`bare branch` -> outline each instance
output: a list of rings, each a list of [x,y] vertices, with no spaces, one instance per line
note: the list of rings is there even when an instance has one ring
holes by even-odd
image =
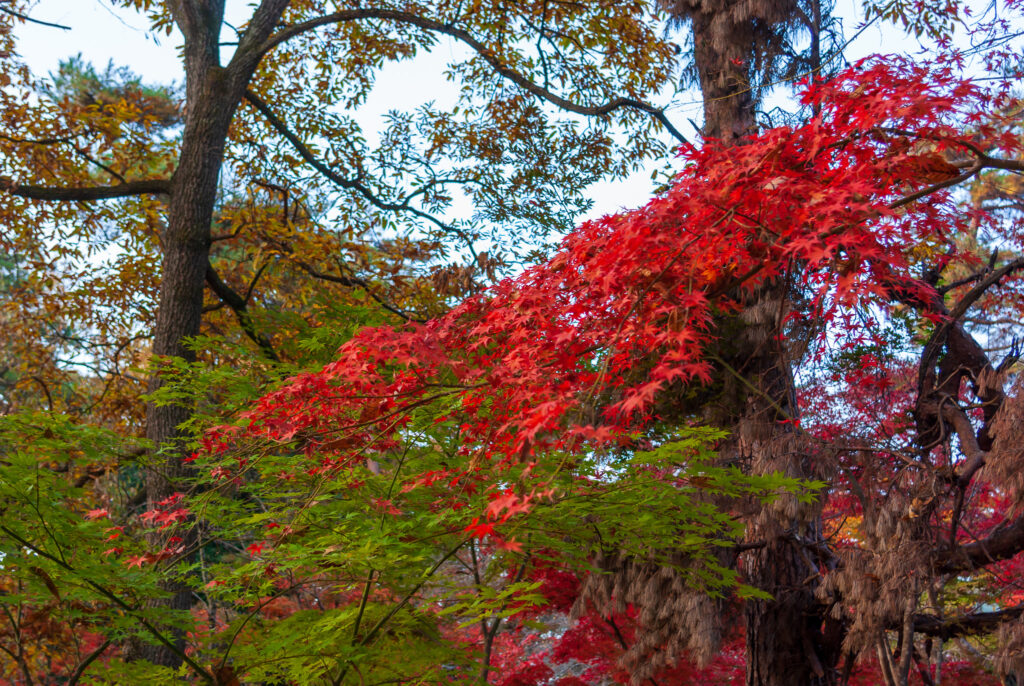
[[[267,358],[275,362],[281,362],[270,341],[265,334],[257,330],[247,306],[248,296],[252,294],[250,288],[245,299],[221,279],[209,263],[206,272],[206,281],[212,290],[235,314],[244,332],[257,345]]]
[[[154,179],[131,181],[113,186],[85,187],[49,187],[17,184],[7,177],[0,177],[0,192],[5,192],[12,195],[29,199],[49,201],[94,201],[154,194],[169,194],[171,185],[169,179]]]
[[[67,31],[71,31],[71,27],[64,25],[45,21],[33,18],[9,8],[0,7],[0,12],[13,16],[27,22]]]

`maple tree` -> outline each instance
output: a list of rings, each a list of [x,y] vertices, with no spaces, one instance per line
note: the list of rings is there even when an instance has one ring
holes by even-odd
[[[804,120],[755,131],[754,98],[733,98],[756,80],[742,42],[775,40],[773,32],[725,40],[708,7],[676,3],[708,40],[694,54],[709,113],[704,145],[682,147],[683,169],[665,191],[640,210],[588,222],[569,234],[550,258],[426,321],[317,333],[295,347],[334,359],[250,401],[265,380],[193,364],[170,365],[153,405],[195,407],[192,426],[218,422],[186,458],[190,477],[134,518],[109,490],[85,509],[81,486],[39,466],[42,458],[72,464],[133,449],[114,432],[74,428],[42,412],[3,423],[6,444],[2,507],[34,516],[4,523],[4,567],[21,587],[3,589],[19,608],[1,642],[8,659],[29,680],[47,671],[111,681],[194,679],[210,683],[485,682],[504,684],[673,683],[995,683],[995,677],[942,649],[942,641],[1000,633],[988,667],[1008,676],[1020,669],[1020,613],[1015,588],[1024,529],[1019,514],[1021,393],[1015,332],[1020,320],[1022,226],[1013,180],[1023,169],[1013,49],[986,42],[988,73],[976,79],[950,42],[930,60],[872,59],[803,86]],[[112,643],[139,632],[174,656],[182,670],[110,658]],[[166,575],[200,602],[176,612],[157,602]],[[38,637],[57,644],[80,641],[60,662],[28,646]],[[730,21],[787,25],[787,14],[775,7]],[[43,627],[35,610],[42,605],[58,620]],[[238,405],[248,405],[235,422],[221,419]],[[999,18],[978,34],[1008,26]]]
[[[875,649],[885,681],[906,684],[915,664],[922,679],[932,679],[913,640],[916,634],[944,639],[1003,627],[1011,637],[1018,607],[977,612],[940,599],[977,572],[997,571],[1024,547],[1019,518],[995,503],[1016,499],[1010,464],[1017,458],[1016,345],[997,365],[960,318],[996,285],[1013,310],[1020,267],[1020,216],[965,211],[949,190],[988,170],[1021,172],[1013,73],[988,90],[961,76],[956,55],[923,66],[909,61],[868,62],[808,90],[804,103],[819,113],[807,123],[684,151],[691,164],[670,191],[641,210],[579,227],[550,261],[425,325],[364,331],[343,347],[338,361],[264,398],[240,433],[300,444],[325,469],[347,469],[400,447],[412,412],[440,402],[438,421],[458,420],[465,466],[455,477],[529,464],[530,478],[510,502],[466,530],[508,544],[504,508],[526,506],[553,483],[536,455],[631,446],[665,422],[707,422],[706,407],[740,401],[757,413],[732,425],[739,435],[718,443],[719,454],[757,473],[772,467],[831,477],[829,507],[861,521],[858,530],[825,530],[820,510],[783,497],[777,507],[749,509],[748,539],[736,545],[760,561],[742,566],[747,580],[773,594],[747,602],[747,683],[785,683],[797,671],[801,683],[849,678],[857,654]],[[686,596],[696,597],[664,563],[624,554],[589,576],[583,600],[637,611],[640,627],[657,638],[639,639],[623,658],[637,680],[652,677],[684,650],[714,655],[714,606],[688,613]],[[752,378],[789,394],[777,360],[803,347],[830,373],[804,387],[806,416],[797,415],[797,401],[769,393],[729,363],[748,343],[720,338],[737,316],[776,333],[757,344],[778,347]],[[967,227],[982,223],[998,246],[986,263],[959,243]],[[765,614],[785,617],[800,642],[793,648],[788,636],[761,634]],[[883,330],[904,346],[919,345],[916,365],[888,351]],[[797,298],[757,300],[781,285]],[[892,391],[902,376],[912,383],[898,404]],[[533,661],[534,679],[546,678],[546,663]],[[716,374],[741,382],[714,389]],[[666,593],[681,598],[666,615]],[[918,611],[922,596],[932,599],[931,611]],[[850,340],[833,354],[836,335]],[[894,652],[885,632],[900,635]],[[488,474],[485,483],[513,481]],[[759,576],[769,564],[776,577]],[[214,435],[213,449],[228,445]]]

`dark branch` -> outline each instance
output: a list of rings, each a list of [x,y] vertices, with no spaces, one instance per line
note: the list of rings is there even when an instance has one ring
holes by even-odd
[[[603,116],[620,109],[635,109],[646,113],[656,120],[675,138],[682,144],[689,144],[688,140],[669,122],[662,109],[636,99],[620,97],[603,104],[591,106],[581,105],[565,98],[532,81],[500,60],[493,50],[466,31],[447,23],[396,10],[376,9],[355,9],[332,13],[315,19],[284,27],[267,39],[260,49],[261,54],[298,35],[329,24],[364,19],[385,19],[413,25],[425,30],[448,35],[469,46],[501,76],[528,92],[567,111],[586,116]]]
[[[55,28],[67,31],[71,30],[71,27],[64,25],[36,19],[16,11],[8,8],[0,7],[0,12],[13,16],[22,20],[28,22],[48,27]]]
[[[914,617],[914,631],[928,636],[937,637],[943,640],[964,636],[991,633],[1004,623],[1017,619],[1024,613],[1024,606],[1019,606],[998,611],[968,614],[951,618],[941,619],[932,615],[918,615]]]
[[[959,547],[955,550],[943,552],[936,561],[935,568],[937,573],[948,574],[961,574],[1003,560],[1011,558],[1024,550],[1024,518],[1019,518],[1011,522],[999,526],[985,538]]]
[[[907,205],[939,191],[959,184],[970,179],[979,173],[986,166],[978,162],[961,174],[946,180],[924,188],[909,194],[889,204],[889,209],[896,209]]]
[[[425,323],[424,319],[415,317],[395,306],[390,304],[374,292],[369,283],[364,279],[354,276],[337,275],[324,272],[297,256],[292,248],[286,244],[263,236],[270,242],[277,246],[285,256],[301,269],[314,278],[320,280],[338,284],[350,288],[359,288],[365,292],[384,309],[408,321],[420,323]]]
[[[381,199],[357,179],[348,178],[338,173],[316,157],[307,145],[292,132],[288,127],[270,108],[268,104],[251,91],[246,91],[245,98],[255,109],[261,113],[275,130],[289,142],[303,160],[323,176],[339,187],[357,192],[373,206],[385,211],[408,212],[432,223],[444,231],[458,235],[472,248],[472,241],[461,231],[439,220],[432,215],[409,204],[408,199],[400,203],[388,202]]]
[[[267,336],[256,328],[247,306],[247,297],[251,292],[251,288],[245,299],[221,279],[209,263],[206,272],[206,281],[212,290],[235,314],[244,332],[257,345],[267,358],[275,362],[281,362]]]
[[[64,560],[62,556],[54,555],[36,545],[13,530],[0,523],[0,530],[22,546],[39,556],[50,561],[79,578],[83,582],[109,600],[140,624],[149,634],[191,667],[198,676],[211,685],[217,683],[212,675],[189,655],[183,651],[143,616],[136,607],[106,587],[90,578]]]
[[[94,201],[153,194],[170,194],[170,181],[166,179],[155,179],[132,181],[114,186],[86,187],[48,187],[18,184],[5,177],[0,177],[0,192],[6,192],[12,195],[36,200],[53,201]]]

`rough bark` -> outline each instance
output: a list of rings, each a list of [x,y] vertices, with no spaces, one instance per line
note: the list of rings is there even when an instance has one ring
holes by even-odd
[[[288,0],[264,0],[257,9],[230,65],[221,67],[218,46],[224,9],[224,0],[179,0],[171,4],[173,16],[185,38],[184,51],[187,108],[178,165],[171,180],[166,227],[162,236],[162,270],[153,346],[154,356],[193,360],[195,355],[187,346],[187,339],[200,333],[203,299],[211,241],[211,228],[229,126],[258,62],[250,45],[262,43],[280,18]],[[194,408],[184,403],[160,404],[150,403],[147,408],[147,436],[157,447],[157,454],[148,467],[145,480],[149,506],[186,487],[188,472],[180,426],[189,419]],[[180,657],[165,646],[139,645],[133,652],[153,663],[175,667],[180,664]],[[191,590],[180,579],[167,584],[172,595],[165,601],[171,609],[186,610],[194,604]],[[150,393],[159,389],[164,380],[156,372],[149,382]],[[174,638],[179,647],[184,647],[184,636],[179,633]],[[194,540],[185,539],[186,548],[191,548]]]
[[[842,633],[840,624],[824,619],[814,594],[819,578],[819,568],[833,564],[822,538],[819,515],[791,499],[750,514],[747,539],[766,542],[742,554],[744,581],[773,595],[771,600],[747,602],[745,609],[747,668],[747,686],[827,685],[836,683]],[[723,318],[718,370],[723,390],[718,402],[705,409],[705,419],[729,430],[731,437],[722,449],[722,457],[758,474],[781,472],[793,477],[810,478],[817,476],[792,427],[783,420],[799,417],[789,360],[779,336],[790,293],[784,283],[773,281],[745,300],[744,310],[734,318]],[[749,3],[745,17],[729,3],[712,0],[677,0],[666,3],[672,11],[689,20],[693,29],[694,65],[704,100],[704,137],[741,144],[741,137],[755,128],[756,94],[751,85],[755,60],[751,57],[772,49],[766,36],[791,21],[797,5],[786,0]]]
[[[792,684],[823,686],[836,683],[836,666],[840,657],[841,627],[831,620],[823,621],[815,595],[820,569],[834,564],[822,540],[818,510],[787,497],[749,514],[747,540],[765,541],[765,545],[743,552],[741,566],[745,582],[771,594],[772,600],[748,601],[745,607],[747,670],[747,686],[780,686]],[[720,374],[729,376],[723,382],[724,391],[720,401],[708,409],[707,420],[730,430],[731,438],[721,449],[722,458],[760,475],[781,472],[791,477],[816,478],[804,444],[787,419],[799,417],[788,355],[779,338],[788,292],[782,283],[770,283],[746,301],[744,310],[733,320],[723,320],[720,325],[729,331],[729,345],[721,351]]]
[[[713,29],[714,13],[700,10],[692,15],[694,42],[694,61],[702,93],[705,123],[702,131],[704,138],[716,138],[732,140],[752,131],[755,125],[754,112],[754,100],[748,72],[748,58],[751,42],[744,32],[732,33],[736,40],[726,43],[720,42]]]

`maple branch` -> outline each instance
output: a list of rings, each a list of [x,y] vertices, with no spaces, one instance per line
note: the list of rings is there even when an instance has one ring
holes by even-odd
[[[5,192],[12,195],[29,199],[49,201],[93,201],[153,194],[170,194],[170,179],[152,179],[131,181],[113,186],[85,187],[49,187],[17,184],[7,177],[0,177],[0,193]]]
[[[87,585],[109,600],[140,623],[149,634],[192,668],[195,673],[208,683],[215,685],[216,681],[205,669],[142,616],[137,615],[138,609],[131,605],[109,589],[87,577],[73,567],[61,557],[53,555],[24,538],[6,526],[1,524],[0,529],[19,544],[41,557],[57,565],[66,571],[77,576]]]
[[[469,539],[460,542],[437,561],[388,613],[377,622],[363,638],[356,644],[361,647],[369,645],[384,626],[411,601],[413,596],[421,589],[440,567],[458,552]],[[348,670],[348,666],[353,664],[349,662],[341,671],[337,679],[332,682],[340,685]]]
[[[977,164],[984,168],[1000,169],[1008,171],[1024,172],[1024,161],[1018,160],[994,157],[988,154],[977,145],[970,141],[959,138],[934,135],[928,135],[905,129],[889,127],[875,127],[877,131],[915,138],[943,142],[959,146],[967,149],[975,156]],[[968,162],[961,162],[959,166],[968,166]]]
[[[905,196],[893,202],[888,205],[889,209],[896,209],[910,204],[922,198],[949,187],[957,185],[973,177],[985,168],[980,160],[964,172],[956,176],[946,180],[921,189]]]
[[[663,109],[633,98],[619,97],[599,105],[581,105],[565,98],[534,82],[499,59],[492,49],[468,32],[453,25],[403,11],[383,9],[353,9],[333,13],[307,21],[283,27],[276,33],[269,37],[259,49],[260,54],[264,54],[278,45],[298,35],[330,24],[363,19],[384,19],[413,25],[425,30],[447,35],[460,41],[472,49],[500,75],[536,97],[555,105],[564,110],[585,116],[603,116],[619,109],[629,108],[644,112],[656,120],[676,139],[685,146],[690,143],[668,120]]]
[[[82,660],[67,681],[67,686],[75,686],[86,670],[95,660],[101,656],[112,643],[112,639],[107,639]]]
[[[967,614],[944,619],[931,615],[915,615],[913,627],[915,632],[945,640],[963,636],[989,633],[999,628],[1001,624],[1018,618],[1024,615],[1024,606],[1018,606],[997,611]]]
[[[275,362],[281,362],[267,336],[258,330],[253,321],[247,306],[248,297],[251,293],[251,286],[245,299],[221,279],[212,266],[208,263],[206,271],[206,281],[212,290],[235,314],[244,332],[257,345],[267,358]]]

